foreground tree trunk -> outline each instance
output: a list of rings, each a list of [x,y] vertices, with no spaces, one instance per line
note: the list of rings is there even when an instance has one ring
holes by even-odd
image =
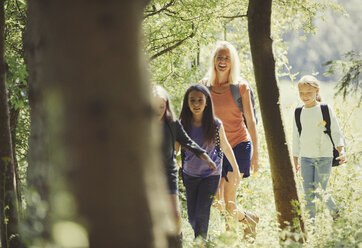
[[[5,204],[5,197],[6,173],[7,168],[12,162],[11,145],[9,115],[7,95],[6,84],[6,76],[4,56],[4,28],[5,24],[4,7],[4,3],[2,0],[0,3],[0,221],[1,247],[8,248],[7,231],[7,226],[5,223],[6,216],[5,211],[6,202]]]
[[[170,205],[158,153],[158,128],[153,120],[148,83],[145,75],[144,60],[140,53],[141,42],[140,35],[141,18],[146,1],[142,0],[114,1],[59,0],[31,0],[29,4],[29,28],[27,49],[29,56],[30,84],[33,90],[31,101],[35,101],[37,107],[32,116],[41,119],[44,115],[44,122],[35,120],[46,127],[44,136],[31,143],[31,149],[46,149],[44,139],[52,135],[49,141],[49,164],[38,167],[36,159],[32,159],[33,174],[40,174],[42,169],[55,171],[56,178],[45,180],[45,188],[49,187],[49,182],[62,177],[74,193],[80,214],[88,230],[90,247],[168,247],[168,237],[176,235],[175,225],[169,219]],[[33,124],[32,132],[39,128]],[[42,147],[34,148],[38,143]]]
[[[248,17],[248,27],[252,58],[263,123],[266,137],[271,169],[276,209],[279,213],[278,220],[282,229],[288,227],[287,221],[296,231],[300,230],[304,231],[304,222],[302,216],[297,213],[300,211],[300,204],[296,184],[296,180],[294,171],[286,140],[279,101],[279,91],[275,71],[275,62],[272,47],[272,40],[270,35],[271,23],[271,16],[272,0],[249,0]],[[296,224],[294,220],[299,220]]]
[[[5,24],[4,5],[4,1],[0,1],[0,219],[1,223],[0,227],[1,235],[1,247],[5,248],[20,247],[18,228],[17,199],[15,189],[16,189],[14,177],[13,158],[11,137],[10,128],[10,119],[6,86],[6,74],[4,52],[4,30]]]

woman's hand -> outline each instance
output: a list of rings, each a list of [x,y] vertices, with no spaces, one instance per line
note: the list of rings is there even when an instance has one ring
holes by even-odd
[[[241,175],[238,169],[236,172],[234,171],[231,173],[229,173],[233,176],[229,179],[231,179],[231,182],[233,182],[235,186],[238,186],[241,180]]]
[[[256,154],[254,153],[251,159],[251,170],[254,174],[255,173],[258,171],[259,167],[258,154]]]

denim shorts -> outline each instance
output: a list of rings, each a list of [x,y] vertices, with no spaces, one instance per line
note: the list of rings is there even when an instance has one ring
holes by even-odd
[[[250,141],[246,142],[242,142],[237,145],[233,148],[234,155],[238,165],[240,173],[243,173],[243,177],[245,178],[250,176],[251,157],[252,145]],[[226,172],[233,171],[232,167],[230,163],[224,153],[223,160],[223,168]],[[223,173],[223,178],[226,174],[228,173]]]

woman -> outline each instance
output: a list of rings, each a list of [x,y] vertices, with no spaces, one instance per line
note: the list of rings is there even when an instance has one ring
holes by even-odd
[[[216,115],[223,123],[228,141],[232,147],[239,167],[239,170],[243,177],[250,177],[250,168],[255,174],[259,168],[258,159],[258,151],[256,125],[255,117],[252,108],[250,90],[249,86],[241,80],[239,66],[240,64],[236,49],[233,45],[225,41],[218,41],[214,49],[211,58],[211,62],[208,74],[203,82],[210,86],[210,91],[215,110]],[[219,201],[224,199],[226,210],[240,222],[251,222],[252,226],[244,231],[247,233],[253,232],[256,224],[258,217],[239,210],[236,204],[236,193],[238,185],[226,182],[224,176],[220,183],[217,198]],[[238,85],[243,104],[244,114],[240,111],[233,99],[230,88],[230,84]],[[223,161],[223,169],[225,169],[227,176],[233,178],[234,174],[232,167],[226,157]],[[218,208],[223,211],[223,206],[219,205]]]

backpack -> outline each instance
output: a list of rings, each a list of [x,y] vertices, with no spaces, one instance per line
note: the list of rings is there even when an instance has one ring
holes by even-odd
[[[245,124],[247,126],[246,124],[246,120],[244,114],[243,106],[242,104],[242,100],[239,89],[239,85],[237,85],[231,84],[230,87],[232,95],[233,98],[237,106],[241,112],[242,112]],[[256,123],[257,125],[258,121],[256,114],[255,101],[254,94],[252,89],[249,84],[250,92],[250,94],[252,106],[253,111]]]
[[[244,114],[243,106],[242,104],[242,100],[239,89],[239,84],[235,85],[236,84],[230,84],[230,87],[231,93],[235,103],[241,112],[243,116],[245,125],[247,126],[246,120]],[[257,124],[258,122],[255,105],[255,99],[253,91],[250,85],[244,80],[245,83],[249,86],[250,90],[250,94],[252,106],[253,111],[256,123]],[[207,87],[210,91],[210,86],[208,86]]]
[[[331,135],[330,124],[331,126],[330,117],[328,106],[329,105],[324,104],[320,104],[322,115],[324,120],[326,124],[325,125],[326,130],[324,131],[329,137],[333,146],[333,160],[332,165],[333,167],[341,165],[339,163],[339,159],[336,159],[339,157],[339,153],[337,149],[336,149]],[[302,129],[302,128],[300,120],[301,113],[303,106],[299,107],[298,106],[295,110],[295,118],[296,124],[298,131],[300,137]]]

